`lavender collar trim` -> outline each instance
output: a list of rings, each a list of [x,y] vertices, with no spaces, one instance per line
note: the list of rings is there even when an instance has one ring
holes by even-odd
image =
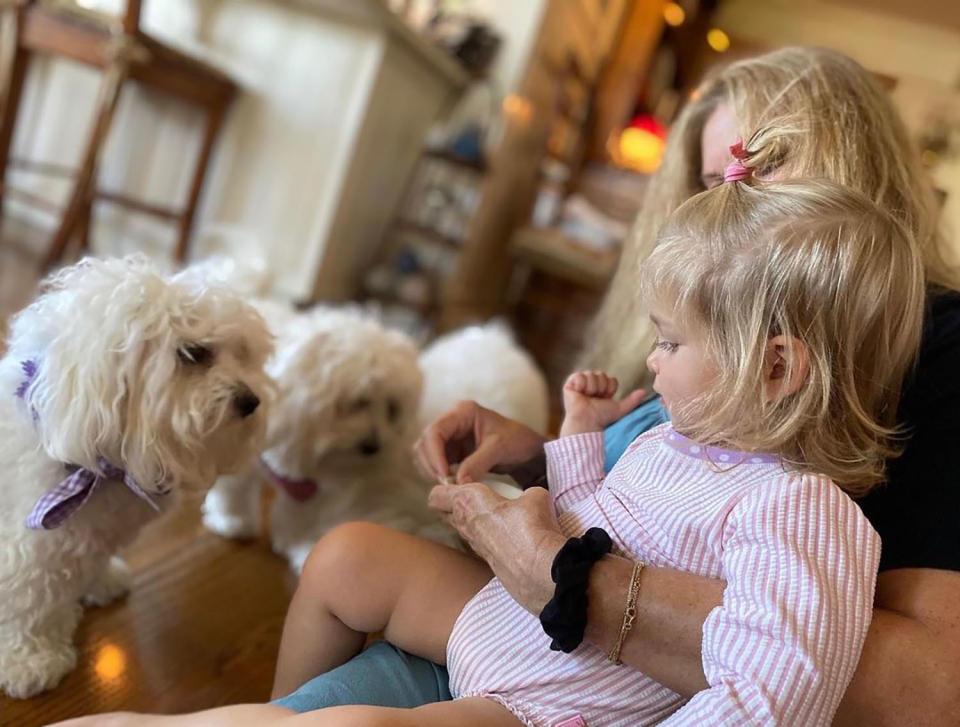
[[[719,465],[730,464],[777,464],[780,460],[778,455],[766,453],[754,453],[730,450],[700,444],[680,434],[672,429],[668,429],[664,438],[664,443],[668,446],[683,454]]]
[[[98,471],[74,465],[67,465],[69,474],[57,485],[45,493],[36,503],[26,519],[26,528],[38,530],[49,530],[58,528],[72,515],[83,506],[102,483],[113,480],[122,481],[131,491],[158,512],[160,507],[152,499],[127,472],[110,464],[102,457],[97,458]]]
[[[48,530],[58,528],[72,515],[84,505],[96,489],[104,482],[114,480],[121,481],[136,495],[158,512],[160,508],[157,504],[126,471],[109,463],[105,458],[97,456],[97,471],[75,465],[66,465],[69,474],[58,484],[43,494],[26,517],[26,528],[38,530]],[[15,390],[15,395],[26,402],[30,388],[36,378],[39,363],[32,359],[20,363],[26,379]],[[31,407],[33,418],[37,420],[37,412]]]
[[[21,368],[24,373],[25,378],[16,389],[15,396],[23,400],[26,400],[27,393],[30,387],[36,378],[38,367],[38,362],[34,359],[21,361]]]

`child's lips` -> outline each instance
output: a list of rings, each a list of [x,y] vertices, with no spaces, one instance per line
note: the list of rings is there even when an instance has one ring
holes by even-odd
[[[656,394],[660,397],[661,401],[661,405],[669,411],[669,402],[663,394],[657,387],[655,382],[651,387]]]

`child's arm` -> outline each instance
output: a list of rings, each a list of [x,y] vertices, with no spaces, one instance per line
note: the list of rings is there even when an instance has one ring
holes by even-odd
[[[702,660],[709,685],[662,725],[829,725],[856,667],[871,618],[881,540],[855,504],[825,477],[804,476],[798,481],[779,480],[751,494],[730,513],[724,536],[724,573],[727,583],[722,606],[713,609],[703,626]]]
[[[644,394],[644,390],[636,390],[619,401],[613,400],[618,384],[616,379],[598,371],[587,371],[573,374],[567,380],[563,389],[565,416],[559,439],[545,445],[549,489],[559,514],[596,490],[605,476],[604,465],[603,428],[631,411],[638,406]]]

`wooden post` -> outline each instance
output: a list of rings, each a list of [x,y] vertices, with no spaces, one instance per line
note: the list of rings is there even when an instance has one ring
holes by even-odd
[[[139,31],[140,21],[142,6],[142,0],[127,0],[127,7],[123,19],[123,28],[125,33],[129,35],[136,35]]]
[[[2,197],[14,129],[30,54],[20,46],[19,38],[24,9],[21,3],[8,0],[0,5],[0,65],[0,210],[2,210]]]
[[[199,197],[208,167],[213,146],[223,122],[226,108],[231,99],[225,99],[224,101],[211,108],[208,113],[204,135],[187,200],[186,206],[180,218],[178,241],[174,256],[176,262],[181,263],[186,259],[195,215]]]
[[[593,81],[609,48],[600,46],[611,43],[616,34],[606,25],[611,17],[603,13],[623,13],[624,5],[617,2],[584,15],[583,0],[552,0],[546,4],[535,47],[518,90],[507,99],[504,110],[506,127],[501,144],[493,156],[488,176],[481,190],[482,200],[471,221],[466,240],[454,271],[442,290],[439,329],[448,330],[470,322],[485,319],[503,310],[506,289],[512,264],[508,252],[513,231],[527,220],[537,191],[540,165],[556,110],[557,69],[563,67],[572,53]],[[591,17],[597,19],[596,28],[584,26]]]
[[[99,156],[111,125],[122,85],[127,75],[129,61],[126,53],[121,51],[116,54],[113,62],[105,71],[97,103],[97,109],[81,167],[78,173],[70,199],[61,218],[60,224],[51,241],[44,263],[44,268],[49,269],[60,260],[78,224],[82,222],[84,213],[88,208],[95,193],[96,175]]]

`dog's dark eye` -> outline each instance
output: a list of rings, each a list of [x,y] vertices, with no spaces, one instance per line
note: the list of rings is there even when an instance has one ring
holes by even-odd
[[[178,350],[178,356],[181,361],[187,364],[205,366],[211,365],[213,358],[213,352],[210,348],[197,344],[186,344]]]
[[[396,422],[399,418],[401,411],[401,405],[394,399],[389,399],[387,413],[390,422]]]

